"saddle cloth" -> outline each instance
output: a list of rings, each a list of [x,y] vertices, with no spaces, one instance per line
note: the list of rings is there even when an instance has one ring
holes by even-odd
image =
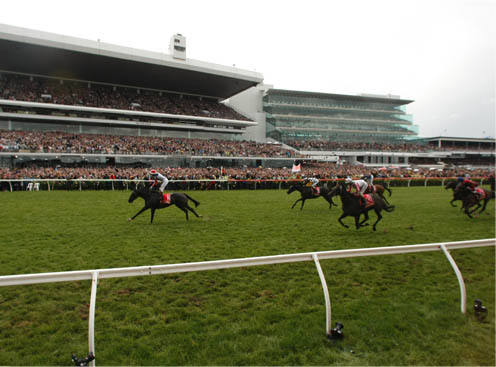
[[[319,187],[315,187],[313,193],[314,191],[314,195],[316,196],[319,196],[320,194],[320,189]]]
[[[364,194],[364,196],[366,200],[366,205],[365,207],[367,208],[375,204],[374,203],[372,196],[368,194]]]
[[[364,194],[365,201],[365,208],[367,208],[373,205],[374,205],[374,201],[371,195],[369,194]],[[355,193],[354,195],[359,198],[360,198],[360,203],[362,203],[362,201],[360,197],[359,193]]]
[[[166,193],[165,195],[164,193],[161,201],[161,203],[170,204],[171,202],[171,195],[170,193]]]
[[[479,188],[478,187],[475,191],[476,195],[478,196],[479,200],[484,200],[486,197],[486,195],[483,189]]]
[[[374,185],[369,185],[367,191],[368,193],[372,194],[376,192],[377,190],[376,186]]]

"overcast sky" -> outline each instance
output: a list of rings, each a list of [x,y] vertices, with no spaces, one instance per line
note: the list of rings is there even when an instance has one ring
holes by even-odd
[[[360,93],[391,94],[415,100],[407,109],[420,129],[420,136],[495,137],[495,96],[496,0],[390,0],[303,1],[279,0],[181,0],[169,1],[135,0],[63,1],[41,0],[2,1],[0,12],[1,23],[153,51],[168,53],[169,38],[178,32],[186,37],[188,58],[260,72],[264,77],[264,83],[271,84],[274,88],[355,95]]]

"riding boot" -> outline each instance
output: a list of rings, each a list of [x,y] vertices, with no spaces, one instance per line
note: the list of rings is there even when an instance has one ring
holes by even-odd
[[[366,203],[367,203],[365,198],[363,194],[360,191],[361,203],[361,207],[364,209],[366,207]]]

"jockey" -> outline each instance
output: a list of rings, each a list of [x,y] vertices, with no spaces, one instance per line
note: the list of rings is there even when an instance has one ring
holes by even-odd
[[[368,186],[368,188],[371,194],[374,190],[373,183],[373,179],[374,177],[372,173],[369,174],[371,175],[362,175],[361,179],[362,179],[367,182]]]
[[[474,181],[470,180],[470,177],[458,177],[458,182],[461,183],[462,187],[465,187],[474,194],[478,193],[477,192],[477,187],[480,184]]]
[[[304,181],[306,186],[311,186],[314,193],[315,194],[317,194],[317,186],[319,182],[319,181],[317,178],[313,177],[308,177],[308,178],[304,176]]]
[[[353,180],[351,177],[347,177],[345,181],[346,184],[350,185],[349,189],[347,190],[351,192],[352,188],[355,188],[356,193],[359,193],[360,196],[363,200],[364,205],[366,202],[364,195],[368,187],[368,185],[366,181],[362,179],[358,180]]]
[[[367,181],[369,185],[369,186],[373,186],[373,182],[374,176],[371,172],[370,175],[368,177]]]
[[[152,185],[152,187],[156,186],[159,180],[160,181],[162,182],[159,188],[160,192],[163,193],[165,188],[168,184],[169,180],[164,176],[157,171],[153,169],[152,169],[149,174],[150,179],[154,180],[154,182]]]

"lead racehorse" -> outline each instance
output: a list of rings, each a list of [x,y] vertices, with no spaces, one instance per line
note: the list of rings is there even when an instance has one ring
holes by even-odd
[[[151,209],[151,219],[150,223],[153,223],[154,215],[156,209],[160,209],[175,205],[184,212],[186,216],[186,220],[189,220],[188,210],[190,211],[197,217],[202,217],[193,208],[188,205],[188,200],[191,200],[195,205],[196,208],[200,203],[185,193],[170,193],[170,199],[167,203],[162,200],[163,195],[160,191],[154,190],[150,190],[142,185],[138,184],[132,192],[128,200],[131,204],[136,198],[140,197],[145,200],[145,205],[138,213],[127,220],[132,221],[139,215],[148,209]]]

